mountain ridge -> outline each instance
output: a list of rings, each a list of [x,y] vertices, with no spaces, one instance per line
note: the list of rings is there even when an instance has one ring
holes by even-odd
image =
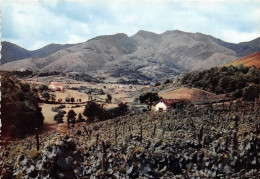
[[[72,46],[76,44],[58,44],[52,43],[41,48],[34,50],[28,50],[13,43],[5,41],[3,41],[2,43],[1,41],[2,48],[1,53],[2,55],[1,60],[1,64],[4,64],[10,62],[24,59],[29,58],[40,58],[45,57],[60,50],[71,47]]]
[[[175,77],[184,72],[212,68],[210,67],[220,66],[239,58],[242,54],[246,54],[253,51],[260,50],[257,45],[258,39],[248,42],[243,42],[238,44],[234,44],[223,41],[212,36],[199,33],[195,33],[185,32],[177,30],[169,31],[159,34],[147,31],[141,30],[131,36],[123,33],[99,36],[82,43],[72,45],[66,48],[65,47],[50,54],[40,58],[34,58],[30,57],[22,60],[5,64],[0,67],[0,69],[12,70],[27,69],[31,70],[48,71],[76,72],[85,73],[94,77],[98,77],[110,80],[115,80],[122,79],[127,80],[146,79],[155,81]]]

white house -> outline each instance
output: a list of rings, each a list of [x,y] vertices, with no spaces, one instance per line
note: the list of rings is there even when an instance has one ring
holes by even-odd
[[[48,86],[48,88],[54,91],[64,91],[65,89],[63,85],[59,83],[53,82],[51,82]]]
[[[155,105],[154,108],[155,111],[159,111],[160,112],[165,111],[170,107],[171,107],[173,103],[176,103],[176,100],[174,99],[163,99]]]
[[[161,111],[159,112],[163,111],[166,111],[167,109],[167,105],[162,101],[158,103],[157,103],[154,108],[156,112],[157,111]]]

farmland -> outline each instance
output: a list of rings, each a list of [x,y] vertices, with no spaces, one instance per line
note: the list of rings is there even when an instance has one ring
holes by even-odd
[[[46,176],[55,177],[67,175],[70,178],[76,177],[83,178],[97,177],[126,178],[171,178],[175,176],[179,178],[190,177],[210,178],[217,177],[231,178],[242,177],[250,178],[259,175],[259,132],[259,112],[260,108],[259,101],[253,102],[244,102],[238,101],[235,103],[218,105],[190,106],[182,110],[175,110],[165,113],[153,113],[149,112],[138,115],[121,117],[106,121],[91,124],[79,123],[73,127],[59,126],[63,130],[51,131],[40,134],[40,151],[35,151],[36,142],[33,136],[14,142],[7,146],[6,150],[0,152],[3,159],[2,167],[4,174],[12,173],[17,176],[26,177]],[[14,166],[9,164],[17,160]],[[59,170],[52,170],[58,166]],[[70,162],[75,162],[71,166]]]
[[[259,74],[253,72],[258,69],[252,68],[250,74],[247,70],[240,76],[247,75],[247,80],[241,87],[243,97],[232,98],[232,89],[226,93],[220,90],[218,94],[208,90],[207,86],[200,86],[202,82],[196,84],[194,79],[199,79],[200,73],[189,74],[184,78],[153,86],[110,84],[82,82],[58,76],[23,78],[23,83],[19,82],[20,86],[14,94],[5,93],[5,98],[16,100],[14,96],[18,96],[21,104],[26,107],[26,101],[22,101],[21,90],[25,89],[27,95],[34,95],[35,103],[37,95],[44,120],[41,128],[25,136],[3,141],[3,147],[0,152],[3,161],[0,165],[2,169],[0,174],[5,178],[11,175],[17,178],[131,178],[250,178],[260,175],[259,167],[260,159],[259,155],[260,131],[259,115],[260,105],[259,97],[252,100],[248,97],[248,89],[258,85],[258,81],[253,78]],[[168,106],[168,111],[160,112],[145,110],[141,107],[137,113],[133,107],[148,106],[153,105],[163,98],[185,100],[190,101],[182,106]],[[46,90],[46,85],[55,81],[66,87],[65,91]],[[73,110],[76,116],[83,113],[83,122],[67,122],[68,115]],[[118,105],[124,103],[129,107],[127,113],[121,113],[121,109],[114,110]],[[59,112],[64,113],[63,123],[57,123],[54,119]],[[101,106],[102,110],[96,108],[91,115],[91,108],[86,109],[89,104],[97,108]],[[231,67],[224,70],[245,70]],[[13,83],[6,81],[10,91]],[[146,101],[145,96],[156,101]],[[220,69],[214,69],[215,73],[219,73]],[[145,104],[140,104],[141,100],[141,95]],[[187,84],[180,86],[180,81]],[[39,90],[30,89],[30,86]],[[124,115],[115,114],[120,113]]]

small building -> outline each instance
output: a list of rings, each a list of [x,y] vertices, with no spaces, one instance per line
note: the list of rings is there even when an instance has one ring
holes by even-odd
[[[167,109],[171,108],[174,103],[176,103],[176,100],[174,99],[163,99],[155,105],[154,108],[155,111],[164,112],[162,111],[167,111]]]
[[[54,82],[50,82],[50,85],[49,83],[48,88],[52,90],[53,91],[60,91],[64,92],[65,88],[61,83]]]
[[[157,111],[161,112],[166,111],[168,107],[167,106],[167,105],[162,101],[158,103],[154,106],[154,110]]]

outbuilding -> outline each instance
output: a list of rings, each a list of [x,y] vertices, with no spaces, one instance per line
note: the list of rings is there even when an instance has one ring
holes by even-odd
[[[156,112],[157,111],[162,112],[167,110],[168,107],[167,106],[162,100],[161,102],[157,103],[154,108]]]
[[[171,107],[174,102],[175,104],[176,100],[174,99],[163,99],[155,105],[154,108],[155,111],[164,112],[162,111],[167,111],[167,109]]]

